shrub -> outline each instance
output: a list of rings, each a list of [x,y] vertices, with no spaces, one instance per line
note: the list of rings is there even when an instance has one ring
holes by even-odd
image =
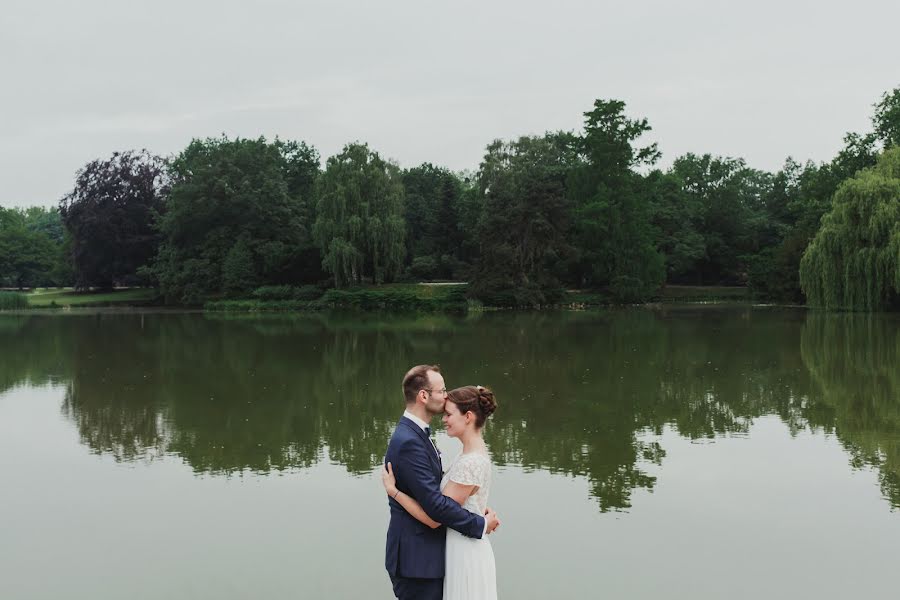
[[[305,285],[295,289],[293,299],[304,301],[312,301],[321,298],[323,294],[323,290],[315,285]]]
[[[289,300],[294,298],[295,288],[289,285],[279,285],[277,286],[263,286],[255,289],[252,294],[253,297],[263,301],[270,301]]]
[[[411,274],[415,277],[421,279],[433,279],[436,275],[438,268],[437,260],[430,256],[421,256],[414,259],[410,267]]]
[[[314,285],[306,285],[298,287],[287,285],[279,285],[277,286],[262,286],[253,291],[252,296],[257,299],[263,301],[282,301],[289,300],[310,301],[315,300],[321,297],[323,293],[319,287]]]

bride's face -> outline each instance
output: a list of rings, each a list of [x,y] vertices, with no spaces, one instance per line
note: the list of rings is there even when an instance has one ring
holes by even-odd
[[[448,399],[444,408],[444,414],[442,418],[443,423],[448,436],[453,437],[460,437],[466,430],[471,420],[471,413],[462,414],[456,404]]]

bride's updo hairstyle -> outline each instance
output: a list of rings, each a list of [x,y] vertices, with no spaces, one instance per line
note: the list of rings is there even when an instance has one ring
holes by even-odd
[[[476,417],[475,425],[477,429],[481,429],[484,425],[487,418],[497,409],[497,404],[493,392],[489,389],[482,386],[465,386],[449,391],[447,400],[454,403],[462,414],[471,411]]]

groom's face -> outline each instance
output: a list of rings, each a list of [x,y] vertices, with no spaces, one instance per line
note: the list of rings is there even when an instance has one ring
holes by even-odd
[[[425,402],[427,412],[432,416],[438,415],[443,413],[447,397],[447,393],[443,376],[439,372],[430,371],[427,373],[429,382],[428,390],[426,390],[426,398]]]

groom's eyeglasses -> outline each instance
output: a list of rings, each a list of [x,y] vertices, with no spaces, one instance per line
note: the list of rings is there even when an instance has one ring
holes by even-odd
[[[423,391],[430,392],[428,393],[439,392],[444,394],[448,393],[446,388],[438,389],[440,390],[435,390],[423,388]]]

